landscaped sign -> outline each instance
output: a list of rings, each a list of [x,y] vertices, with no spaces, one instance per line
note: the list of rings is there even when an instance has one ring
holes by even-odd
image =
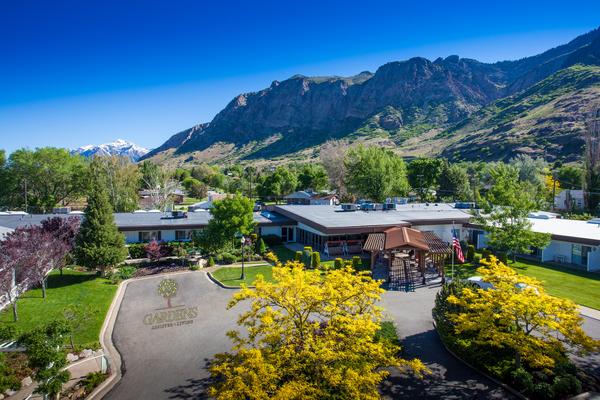
[[[160,281],[157,288],[157,294],[166,300],[166,307],[156,309],[152,312],[145,315],[143,321],[145,325],[151,326],[151,329],[160,329],[188,325],[193,324],[194,319],[198,317],[198,307],[187,307],[184,305],[179,305],[173,306],[171,300],[176,297],[179,287],[177,282],[173,279],[168,278]]]

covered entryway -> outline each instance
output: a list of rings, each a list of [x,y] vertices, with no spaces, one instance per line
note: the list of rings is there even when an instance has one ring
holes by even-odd
[[[404,227],[394,227],[379,233],[370,234],[365,243],[363,250],[371,253],[371,265],[374,279],[382,279],[386,282],[388,289],[397,290],[414,291],[416,284],[426,285],[428,276],[444,279],[444,264],[446,259],[451,253],[450,245],[444,242],[432,232],[422,232],[415,229]]]

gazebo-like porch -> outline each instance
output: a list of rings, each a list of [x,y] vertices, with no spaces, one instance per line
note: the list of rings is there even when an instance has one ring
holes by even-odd
[[[363,250],[371,253],[371,267],[375,278],[382,278],[387,282],[388,288],[398,290],[413,291],[417,284],[427,284],[427,272],[433,269],[442,280],[444,280],[444,266],[446,258],[451,255],[451,249],[448,243],[443,242],[434,232],[422,232],[415,229],[404,227],[389,228],[383,232],[370,234],[365,242]],[[375,276],[377,271],[380,276]]]

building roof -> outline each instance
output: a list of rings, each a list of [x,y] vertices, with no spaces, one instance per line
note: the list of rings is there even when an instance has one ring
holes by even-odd
[[[542,233],[548,233],[552,234],[553,239],[593,245],[600,245],[600,224],[588,221],[573,220],[565,219],[550,219],[528,218],[532,225],[532,231]]]
[[[145,229],[189,229],[200,228],[206,226],[211,218],[210,212],[192,212],[188,213],[186,218],[173,218],[170,213],[159,213],[147,212],[145,213],[115,213],[114,215],[116,224],[120,230],[127,231]],[[54,217],[58,217],[65,218],[69,217],[82,218],[82,215],[62,214],[29,214],[25,215],[0,215],[0,226],[13,229],[33,225],[39,225],[44,220]],[[254,212],[254,221],[258,224],[263,226],[288,224],[292,226],[295,222],[283,216],[273,212],[269,212],[264,215],[258,212]]]
[[[323,205],[278,205],[270,207],[275,211],[287,217],[307,225],[324,233],[330,234],[341,233],[359,233],[380,232],[387,228],[397,226],[409,226],[413,224],[433,224],[443,222],[451,223],[453,221],[460,223],[468,221],[472,216],[461,210],[456,209],[449,205],[439,204],[407,204],[397,206],[396,210],[374,211],[342,211],[341,206]]]
[[[313,197],[313,193],[312,192],[304,191],[297,191],[284,196],[285,199],[309,199]]]

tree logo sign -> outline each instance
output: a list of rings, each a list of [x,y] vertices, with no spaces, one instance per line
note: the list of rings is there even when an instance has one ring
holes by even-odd
[[[157,294],[166,300],[167,306],[162,308],[158,308],[149,313],[144,316],[143,321],[144,325],[150,326],[152,330],[159,329],[177,327],[189,325],[193,324],[195,319],[199,316],[199,310],[197,306],[190,307],[185,305],[172,305],[172,299],[176,297],[179,289],[179,285],[177,281],[173,279],[167,278],[161,280],[157,287]]]
[[[178,285],[176,281],[172,279],[162,279],[158,286],[158,294],[167,300],[167,308],[172,308],[171,299],[176,296],[178,289]]]

